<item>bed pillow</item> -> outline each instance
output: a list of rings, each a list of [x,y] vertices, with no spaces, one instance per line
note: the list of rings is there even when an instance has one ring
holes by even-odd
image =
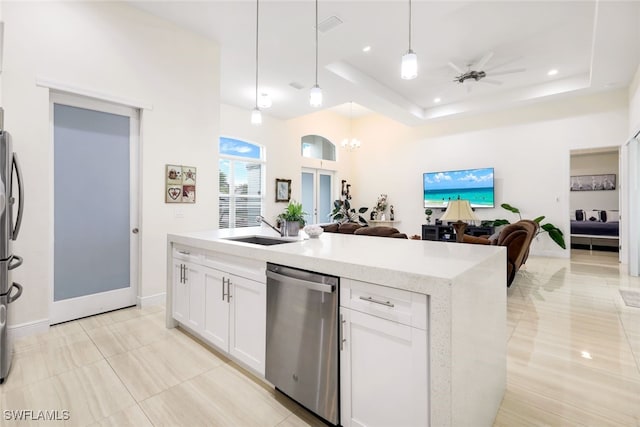
[[[585,221],[587,220],[587,216],[585,211],[581,209],[579,209],[575,211],[575,217],[576,221]]]
[[[613,210],[607,210],[606,213],[606,218],[607,218],[606,222],[619,222],[619,211]]]

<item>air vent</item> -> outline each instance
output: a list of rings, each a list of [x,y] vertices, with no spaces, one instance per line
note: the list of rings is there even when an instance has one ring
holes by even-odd
[[[304,86],[300,83],[296,82],[292,82],[288,85],[294,88],[299,90],[304,88]]]
[[[331,16],[318,24],[318,31],[322,33],[325,33],[335,28],[344,22],[341,19],[336,16]]]

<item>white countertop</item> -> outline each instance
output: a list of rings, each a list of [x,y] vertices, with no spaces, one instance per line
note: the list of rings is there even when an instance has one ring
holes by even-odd
[[[319,272],[430,294],[433,290],[433,286],[450,285],[454,279],[468,270],[496,257],[506,259],[506,251],[504,247],[415,240],[329,233],[325,233],[312,240],[301,231],[299,237],[292,243],[269,246],[264,246],[228,240],[224,238],[253,235],[279,238],[274,231],[266,227],[250,227],[246,228],[203,231],[167,235],[169,242],[215,251],[247,258],[277,263]]]

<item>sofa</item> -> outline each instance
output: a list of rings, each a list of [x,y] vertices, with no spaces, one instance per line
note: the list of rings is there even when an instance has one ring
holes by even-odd
[[[322,226],[324,232],[335,233],[360,235],[408,239],[407,235],[404,233],[400,233],[399,230],[393,227],[385,226],[363,226],[356,223],[345,223],[339,224],[335,223]]]
[[[465,235],[463,239],[463,243],[479,244],[503,246],[507,248],[507,287],[511,286],[517,272],[526,261],[529,253],[529,247],[538,229],[538,224],[530,220],[522,220],[513,224],[509,224],[504,227],[497,237],[492,239],[488,237],[482,236],[481,237]]]

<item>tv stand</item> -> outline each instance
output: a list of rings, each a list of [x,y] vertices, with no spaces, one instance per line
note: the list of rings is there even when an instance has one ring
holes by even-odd
[[[422,240],[443,241],[456,241],[453,226],[448,224],[432,225],[422,224]],[[464,233],[473,236],[492,235],[494,232],[494,227],[488,226],[476,226],[468,225]]]

